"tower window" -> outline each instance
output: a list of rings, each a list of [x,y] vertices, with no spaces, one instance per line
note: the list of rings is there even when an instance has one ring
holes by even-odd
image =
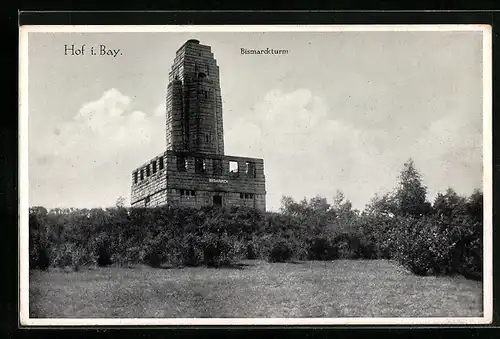
[[[198,78],[205,78],[206,76],[206,74],[202,72],[199,72],[198,74]]]
[[[134,183],[137,184],[138,180],[138,173],[137,171],[133,173]]]
[[[206,160],[202,158],[195,158],[195,172],[198,173],[202,173],[206,172]]]
[[[144,180],[144,171],[142,168],[140,171],[140,179],[141,181]]]
[[[247,177],[254,178],[256,177],[256,172],[255,163],[251,162],[246,162],[246,171]]]
[[[177,157],[177,165],[178,171],[187,171],[187,159],[184,157]]]
[[[237,177],[239,175],[238,162],[236,161],[230,161],[229,164],[229,171],[231,176],[233,177]]]
[[[222,165],[222,160],[218,159],[214,159],[212,160],[213,168],[213,174],[216,175],[222,175],[223,170]]]
[[[209,92],[205,91],[204,92],[205,99],[209,98],[208,97],[208,93]]]
[[[180,195],[183,196],[196,196],[196,192],[195,190],[191,190],[181,189],[180,191]]]
[[[149,177],[150,175],[150,168],[149,163],[146,167],[146,176]]]
[[[160,157],[159,160],[159,170],[162,170],[164,167],[164,161],[163,157]]]
[[[154,173],[158,172],[157,171],[157,167],[156,160],[154,160],[152,164],[153,172]]]

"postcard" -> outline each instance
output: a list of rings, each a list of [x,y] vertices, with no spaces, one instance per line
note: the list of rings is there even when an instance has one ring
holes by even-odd
[[[484,25],[341,25],[283,26],[20,26],[20,325],[235,325],[486,324],[492,322],[492,72],[492,27]]]

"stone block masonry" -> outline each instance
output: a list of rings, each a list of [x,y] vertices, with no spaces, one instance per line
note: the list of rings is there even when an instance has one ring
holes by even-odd
[[[265,210],[266,195],[263,159],[202,153],[167,151],[133,171],[132,180],[132,197],[131,201],[133,207],[152,207],[166,204],[199,207],[207,205],[234,206],[245,206]],[[160,170],[159,164],[164,163],[164,168]],[[156,172],[152,173],[152,168],[157,168]]]
[[[224,142],[222,104],[218,65],[209,46],[201,45],[198,40],[193,39],[188,41],[177,51],[169,77],[166,98],[166,151],[137,168],[132,172],[132,182],[131,203],[132,207],[153,207],[167,204],[171,205],[201,207],[207,205],[226,206],[246,206],[266,211],[266,188],[263,159],[228,155],[224,155]]]

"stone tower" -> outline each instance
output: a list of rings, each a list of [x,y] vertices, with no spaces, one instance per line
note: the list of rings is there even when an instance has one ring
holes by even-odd
[[[217,154],[224,154],[224,143],[221,93],[219,77],[219,69],[210,47],[200,44],[198,40],[191,39],[187,41],[181,48],[177,50],[173,65],[169,75],[169,83],[167,88],[166,107],[166,145],[168,150],[197,152]]]
[[[221,91],[219,73],[219,68],[210,47],[202,44],[198,40],[190,39],[177,50],[169,76],[166,98],[166,151],[135,169],[132,173],[131,207],[151,207],[165,205],[198,207],[207,205],[222,206],[246,206],[262,210],[266,210],[266,195],[263,159],[225,155]]]

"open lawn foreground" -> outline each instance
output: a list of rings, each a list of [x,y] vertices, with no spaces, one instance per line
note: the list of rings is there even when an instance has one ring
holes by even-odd
[[[85,318],[113,318],[194,317],[229,317],[233,318],[258,317],[482,317],[482,284],[462,277],[421,277],[413,275],[394,263],[382,260],[338,260],[331,262],[269,263],[257,261],[245,261],[241,268],[226,268],[218,269],[201,267],[177,269],[153,269],[148,267],[126,268],[85,268],[77,272],[49,271],[31,271],[30,276],[30,317]]]

